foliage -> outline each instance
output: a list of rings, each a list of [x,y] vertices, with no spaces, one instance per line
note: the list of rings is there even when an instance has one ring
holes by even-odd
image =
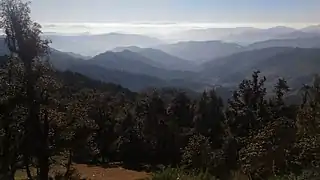
[[[301,174],[297,175],[293,174],[291,174],[279,177],[280,176],[276,177],[270,178],[270,180],[318,180],[320,176],[320,172],[318,168],[315,168],[311,169],[307,169],[302,171]]]
[[[201,135],[192,135],[194,136],[190,137],[189,142],[183,151],[182,159],[182,163],[188,167],[194,169],[199,169],[197,170],[205,169],[211,165],[213,164],[213,150],[212,152],[210,141],[205,137]]]

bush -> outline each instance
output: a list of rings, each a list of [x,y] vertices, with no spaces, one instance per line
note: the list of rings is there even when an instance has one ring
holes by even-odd
[[[272,180],[320,180],[320,169],[318,168],[313,168],[315,169],[303,170],[301,174],[297,175],[295,175],[293,174],[281,177],[276,177],[269,179]]]
[[[52,179],[57,180],[79,180],[83,179],[76,169],[72,168],[68,174],[63,173],[61,172],[57,172],[54,174],[54,178]]]

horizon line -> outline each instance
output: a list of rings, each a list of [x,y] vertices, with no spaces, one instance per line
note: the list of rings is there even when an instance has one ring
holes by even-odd
[[[265,29],[263,28],[282,27],[286,27],[298,29],[305,28],[305,27],[319,25],[319,23],[268,23],[261,22],[255,23],[228,23],[206,22],[189,22],[183,21],[179,22],[159,21],[154,22],[142,21],[133,21],[129,22],[38,22],[43,26],[50,27],[63,26],[96,27],[129,27],[127,26],[136,27],[144,27],[149,28],[147,27],[153,28],[170,26],[169,27],[186,27],[193,28],[191,27],[198,28],[260,28]]]

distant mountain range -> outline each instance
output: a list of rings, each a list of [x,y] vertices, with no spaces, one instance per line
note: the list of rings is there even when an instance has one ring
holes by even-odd
[[[303,83],[311,82],[314,73],[320,73],[320,49],[312,48],[273,47],[241,52],[224,57],[219,58],[202,64],[200,72],[188,72],[167,70],[152,66],[144,62],[148,59],[143,58],[137,53],[127,50],[120,52],[107,52],[99,55],[89,60],[78,59],[71,56],[66,53],[54,51],[51,56],[51,62],[56,68],[63,71],[68,70],[80,73],[94,79],[106,82],[116,83],[135,91],[139,91],[149,87],[174,87],[191,89],[196,91],[200,91],[209,87],[220,85],[231,88],[236,86],[239,82],[246,78],[250,78],[253,71],[260,70],[263,75],[267,77],[268,81],[267,85],[273,85],[277,79],[282,77],[287,79],[290,85],[295,88],[301,87]],[[135,56],[136,58],[129,58]]]
[[[263,41],[276,38],[281,38],[286,35],[297,31],[297,30],[292,28],[281,26],[276,26],[278,27],[274,27],[267,29],[254,29],[237,34],[233,34],[222,37],[221,41],[222,40],[229,42],[233,42],[245,44],[251,43],[259,41]]]
[[[201,91],[206,88],[218,85],[232,89],[244,78],[250,78],[251,73],[255,70],[260,70],[268,79],[268,83],[273,83],[280,77],[285,77],[292,86],[300,87],[302,83],[310,82],[313,73],[320,73],[320,36],[317,36],[320,28],[317,26],[302,29],[298,31],[294,29],[283,27],[276,27],[261,31],[253,28],[241,28],[234,30],[233,35],[239,35],[247,33],[256,35],[269,34],[273,36],[289,37],[302,36],[297,38],[278,38],[252,43],[248,45],[242,45],[220,41],[188,41],[169,44],[164,44],[159,40],[145,36],[135,35],[111,34],[106,35],[56,36],[50,36],[55,44],[51,50],[51,62],[54,67],[60,71],[70,71],[79,73],[96,80],[118,84],[135,91],[139,91],[149,87],[174,87],[191,89],[197,91]],[[8,52],[5,47],[3,38],[0,38],[0,56]],[[77,53],[83,54],[83,50],[87,52],[91,52],[93,56],[85,56]],[[54,48],[59,46],[62,50],[66,48],[65,53]],[[126,35],[128,39],[124,38]]]
[[[62,71],[67,71],[67,70],[80,73],[93,79],[111,83],[119,84],[134,91],[139,91],[149,87],[170,87],[185,88],[200,91],[204,89],[207,85],[203,83],[190,80],[195,76],[192,72],[173,71],[157,68],[149,65],[143,62],[143,58],[141,59],[128,58],[128,56],[133,57],[134,54],[137,57],[142,57],[133,52],[127,51],[115,53],[113,52],[107,52],[99,55],[89,60],[77,59],[67,53],[56,51],[52,51],[50,60],[54,67]]]
[[[203,62],[220,57],[221,57],[233,54],[242,51],[242,46],[232,43],[226,43],[219,41],[188,41],[186,42],[178,42],[180,43],[162,45],[154,47],[155,48],[172,55],[180,58],[185,59],[199,63]]]
[[[131,34],[109,33],[110,34],[88,35],[76,35],[72,36],[72,35],[68,36],[58,35],[47,35],[44,37],[52,41],[51,47],[65,52],[71,52],[79,54],[86,56],[94,56],[98,54],[115,48],[121,46],[131,46],[133,45],[143,47],[148,47],[164,43],[159,39],[142,35]]]
[[[137,53],[126,50],[122,52],[112,52],[108,51],[87,60],[80,58],[83,56],[72,53],[66,53],[51,48],[50,61],[55,68],[61,71],[70,71],[77,72],[91,78],[96,80],[118,84],[135,91],[139,91],[148,87],[173,87],[203,90],[206,85],[200,82],[192,81],[192,78],[195,77],[195,73],[186,71],[180,71],[164,69],[152,66],[151,60]],[[0,39],[0,49],[3,50],[0,55],[5,55],[8,51],[4,43],[4,38]]]
[[[233,43],[227,43],[220,41],[194,41],[178,42],[180,43],[162,45],[155,47],[164,52],[173,56],[177,57],[198,63],[201,63],[213,60],[219,58],[242,52],[273,47],[287,47],[310,48],[320,48],[320,35],[315,37],[300,38],[288,39],[274,39],[263,41],[258,42],[247,45],[240,45]]]
[[[243,44],[250,44],[255,42],[268,40],[273,39],[299,38],[311,37],[320,36],[320,25],[315,25],[304,28],[300,29],[296,29],[288,27],[282,26],[278,26],[266,29],[262,29],[249,27],[225,28],[214,28],[202,29],[188,30],[183,32],[175,33],[177,34],[172,34],[173,40],[178,41],[199,41],[218,40]]]
[[[203,69],[200,75],[203,77],[215,84],[220,84],[226,86],[235,86],[242,80],[250,77],[253,71],[260,70],[264,76],[266,76],[270,84],[274,84],[278,78],[284,78],[288,81],[290,85],[301,87],[303,83],[311,82],[313,74],[320,73],[320,49],[314,49],[282,47],[273,47],[271,48],[267,48],[256,50],[243,52],[211,61],[202,65]]]
[[[212,28],[200,29],[196,29],[188,30],[176,33],[170,34],[170,40],[175,41],[192,41],[190,40],[199,41],[217,40],[221,40],[226,36],[239,34],[252,31],[257,30],[256,28],[248,27],[239,27],[235,28]]]
[[[298,29],[282,26],[278,26],[266,29],[262,29],[249,27],[225,28],[218,28],[198,29],[183,31],[175,34],[167,35],[174,38],[175,43],[169,43],[165,40],[161,40],[156,38],[143,35],[131,34],[114,33],[95,35],[86,34],[74,35],[66,35],[48,34],[43,37],[53,40],[51,46],[56,49],[65,52],[72,52],[87,57],[92,57],[102,53],[108,50],[114,50],[115,48],[122,47],[135,46],[143,49],[152,48],[145,52],[140,49],[133,50],[132,47],[129,51],[136,52],[150,59],[149,55],[153,48],[152,57],[156,57],[155,53],[159,57],[166,56],[168,59],[178,58],[184,60],[189,60],[199,62],[207,61],[213,59],[226,56],[246,50],[244,47],[263,41],[278,41],[282,40],[286,41],[291,39],[293,41],[307,39],[307,41],[313,38],[320,38],[320,25],[314,25],[302,29]],[[182,70],[186,69],[190,70],[189,65],[187,67],[179,68],[174,68],[174,70]],[[161,52],[154,52],[155,49],[163,51]],[[172,67],[164,66],[164,68],[168,68]],[[168,57],[168,55],[175,56],[173,57]],[[290,47],[293,45],[289,42]],[[254,48],[249,48],[247,49],[251,50]],[[158,62],[160,60],[153,59]],[[180,61],[178,59],[174,62]],[[178,63],[179,67],[182,65]]]
[[[143,48],[136,46],[125,46],[112,49],[114,53],[118,54],[123,51],[127,51],[121,54],[127,56],[127,59],[138,59],[151,66],[168,70],[191,71],[197,71],[199,64],[219,58],[242,52],[274,47],[320,48],[320,36],[313,37],[298,38],[278,39],[274,39],[263,41],[261,41],[247,45],[240,45],[233,43],[227,43],[220,41],[188,41],[171,44],[164,44],[155,46],[152,48]],[[69,55],[75,58],[87,60],[93,58],[89,56],[85,56],[72,52],[68,52]],[[8,51],[0,47],[0,52]],[[110,51],[107,55],[113,54]],[[102,56],[100,54],[95,57]],[[0,41],[0,44],[5,42]]]
[[[127,47],[119,47],[112,50],[115,52],[121,52],[127,50],[138,53],[139,54],[149,59],[150,59],[151,65],[155,66],[156,67],[162,68],[170,70],[194,71],[198,70],[196,63],[192,61],[187,60],[171,55],[162,51],[158,49],[150,48],[142,48],[135,46],[131,46]]]
[[[246,47],[245,46],[245,50],[250,50],[267,48],[272,47],[290,47],[309,48],[320,48],[320,36],[318,37],[310,37],[304,38],[286,39],[273,39],[265,41],[258,42],[251,44]]]
[[[88,63],[98,65],[108,69],[113,69],[132,73],[136,73],[141,74],[157,77],[163,79],[182,79],[191,78],[195,76],[194,72],[181,71],[169,70],[160,68],[152,65],[153,60],[147,58],[135,52],[127,50],[120,52],[114,52],[108,51],[104,53],[98,55],[89,60],[88,59]]]
[[[309,33],[320,33],[320,25],[313,25],[306,27],[302,29],[301,30],[301,31]]]

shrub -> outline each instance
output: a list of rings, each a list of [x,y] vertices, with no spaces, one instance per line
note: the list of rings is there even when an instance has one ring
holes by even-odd
[[[303,170],[301,174],[297,175],[292,174],[280,177],[276,177],[269,179],[272,180],[320,180],[320,169],[318,168],[313,168],[315,169]]]
[[[61,172],[57,172],[54,174],[54,178],[52,179],[57,180],[79,180],[83,179],[80,175],[76,169],[72,168],[68,174],[63,173]]]

